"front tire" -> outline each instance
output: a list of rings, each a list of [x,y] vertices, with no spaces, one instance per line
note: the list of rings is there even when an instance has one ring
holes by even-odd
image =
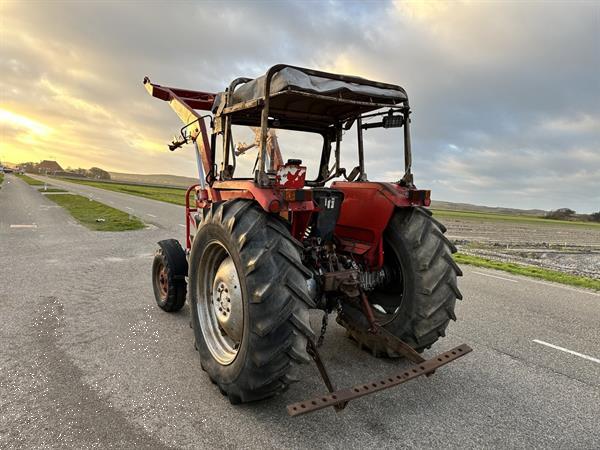
[[[185,281],[175,279],[175,270],[170,264],[162,248],[159,248],[155,254],[152,267],[152,277],[154,294],[157,305],[166,312],[174,312],[178,311],[184,306],[186,298],[186,286]]]
[[[384,234],[385,265],[389,273],[394,274],[388,283],[366,294],[374,307],[375,319],[386,329],[418,351],[428,348],[443,336],[450,320],[456,320],[455,311],[455,300],[463,298],[457,286],[457,277],[463,274],[452,258],[452,253],[456,252],[456,248],[444,235],[446,228],[431,216],[431,212],[422,208],[406,208],[396,210],[389,223]],[[354,323],[364,321],[361,312],[351,307],[346,307],[339,319],[340,323],[348,328],[349,336],[376,355],[395,357],[399,355],[390,348],[382,338],[367,332],[361,332],[348,325],[348,320],[344,321],[344,315]]]
[[[272,396],[284,390],[297,379],[294,368],[299,364],[309,362],[309,357],[306,351],[307,339],[315,338],[309,322],[309,308],[314,306],[308,294],[306,281],[310,274],[301,262],[298,244],[281,221],[263,211],[255,202],[248,200],[233,200],[212,205],[205,215],[194,240],[190,257],[189,286],[193,328],[202,366],[212,380],[232,403],[253,401]]]

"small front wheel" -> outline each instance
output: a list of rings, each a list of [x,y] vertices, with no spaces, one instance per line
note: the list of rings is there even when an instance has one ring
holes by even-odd
[[[186,297],[186,286],[185,281],[174,279],[174,272],[169,263],[162,249],[158,249],[155,254],[152,269],[152,277],[154,294],[157,305],[166,312],[175,312],[180,310],[185,303]]]

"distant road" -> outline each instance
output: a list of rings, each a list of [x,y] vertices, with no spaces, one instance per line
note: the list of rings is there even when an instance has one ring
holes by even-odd
[[[450,324],[447,336],[424,354],[429,357],[466,341],[475,351],[442,369],[429,379],[421,379],[350,403],[344,412],[323,411],[291,420],[285,413],[285,405],[325,391],[314,367],[306,366],[301,371],[302,381],[282,395],[267,401],[235,407],[227,402],[200,369],[189,326],[189,306],[176,315],[165,314],[154,305],[150,280],[150,266],[156,240],[168,237],[183,238],[183,207],[53,179],[49,183],[135,213],[156,227],[128,233],[96,233],[75,224],[66,213],[16,177],[8,175],[0,194],[0,286],[0,306],[2,350],[0,359],[0,447],[65,446],[81,448],[96,445],[100,447],[287,448],[520,448],[600,448],[600,294],[484,269],[466,267],[459,285],[466,299],[457,305],[458,322]],[[393,372],[406,363],[374,358],[358,349],[332,319],[322,353],[333,378],[341,388]]]
[[[146,186],[162,188],[181,189],[186,189],[195,182],[190,182],[187,186],[180,185],[176,185],[164,184],[148,182],[112,179],[110,180],[97,180],[86,178],[75,177],[65,176],[59,176],[59,179],[63,179],[67,181],[72,180],[76,182],[77,180],[98,182],[112,184],[118,184],[136,186]],[[53,180],[58,179],[55,177],[43,177]],[[199,183],[196,179],[195,183]]]
[[[185,207],[140,197],[97,188],[91,186],[65,181],[62,179],[46,177],[35,175],[29,175],[32,177],[46,182],[50,185],[56,186],[81,195],[87,196],[91,196],[96,200],[140,217],[143,221],[177,233],[178,236],[182,235],[183,227],[185,223]]]

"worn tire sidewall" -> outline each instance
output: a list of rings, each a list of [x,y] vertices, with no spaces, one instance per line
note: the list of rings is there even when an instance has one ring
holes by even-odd
[[[201,362],[203,367],[212,379],[227,384],[234,382],[242,372],[248,356],[248,351],[250,335],[250,324],[247,281],[245,274],[241,269],[243,265],[241,259],[239,245],[232,239],[232,235],[218,224],[212,223],[203,224],[194,239],[189,263],[190,271],[190,277],[189,288],[193,330]],[[198,316],[198,302],[200,298],[198,279],[203,268],[199,267],[202,256],[208,245],[216,241],[223,245],[233,261],[239,277],[242,294],[244,318],[242,342],[234,361],[227,365],[222,365],[215,360],[205,341],[201,328]]]
[[[403,286],[402,299],[400,304],[400,308],[394,318],[384,327],[394,329],[394,334],[400,336],[404,336],[411,333],[412,325],[412,320],[415,316],[415,312],[416,304],[419,300],[416,290],[417,282],[416,277],[417,269],[415,266],[415,260],[411,257],[412,243],[403,237],[403,233],[396,227],[391,227],[386,230],[384,237],[388,242],[391,248],[395,249],[395,253],[400,262],[403,280]]]

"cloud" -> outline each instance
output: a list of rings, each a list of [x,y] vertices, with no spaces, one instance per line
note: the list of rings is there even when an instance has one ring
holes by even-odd
[[[431,186],[435,198],[512,206],[555,208],[567,205],[581,211],[598,210],[600,203],[600,122],[600,5],[596,2],[433,2],[399,1],[387,3],[330,1],[317,3],[293,2],[211,2],[193,3],[147,2],[143,8],[134,3],[95,3],[55,2],[51,5],[26,2],[3,2],[0,42],[0,106],[5,110],[47,126],[53,133],[38,135],[0,118],[2,155],[42,159],[53,155],[65,165],[99,165],[113,170],[148,173],[165,172],[192,175],[195,167],[190,151],[168,152],[165,144],[181,125],[166,104],[147,96],[140,82],[145,74],[157,83],[210,91],[222,90],[235,76],[258,76],[274,63],[284,62],[349,73],[404,85],[412,101],[414,169],[419,186]],[[367,138],[367,167],[370,178],[398,179],[403,170],[401,131],[382,133],[369,130]],[[355,164],[355,134],[347,133],[342,149],[349,169]],[[319,149],[308,149],[294,136],[292,144],[307,162],[316,162]]]

